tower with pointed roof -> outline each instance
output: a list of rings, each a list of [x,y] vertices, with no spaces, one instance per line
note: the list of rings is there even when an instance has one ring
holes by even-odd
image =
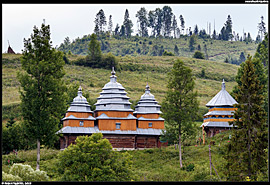
[[[82,127],[86,128],[90,127],[94,127],[94,121],[97,120],[93,117],[93,112],[92,112],[89,104],[88,103],[86,99],[82,94],[82,90],[81,85],[78,89],[78,91],[77,95],[73,100],[65,115],[66,116],[62,119],[63,123],[63,129],[66,129],[70,127],[74,128],[78,128]],[[75,139],[69,139],[67,135],[66,135],[60,141],[60,145],[63,147],[67,146],[71,143],[74,143]]]
[[[135,111],[133,112],[134,116],[136,116],[138,120],[138,128],[147,128],[160,129],[164,129],[164,119],[160,117],[160,115],[162,112],[160,110],[161,107],[155,99],[154,95],[150,93],[150,88],[147,81],[145,92],[141,97],[141,98],[137,104],[136,108],[135,106]]]
[[[236,108],[233,107],[234,104],[237,104],[236,100],[226,91],[224,78],[221,87],[221,89],[206,105],[209,109],[208,113],[205,114],[203,124],[201,125],[206,133],[208,137],[211,137],[218,133],[222,132],[222,131],[230,129],[233,126],[228,124],[229,121],[233,121],[233,115]]]
[[[129,101],[130,98],[126,95],[127,93],[124,88],[121,84],[117,82],[117,77],[113,67],[111,74],[110,80],[102,89],[102,91],[97,99],[95,114],[97,121],[98,126],[100,130],[136,130],[136,117],[133,116],[133,111],[130,106],[131,104]]]

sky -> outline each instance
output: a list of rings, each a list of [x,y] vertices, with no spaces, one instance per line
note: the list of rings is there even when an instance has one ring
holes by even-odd
[[[123,23],[125,10],[128,9],[130,18],[134,24],[133,29],[136,34],[138,29],[137,24],[137,19],[135,15],[139,11],[141,7],[145,7],[148,12],[157,8],[161,8],[166,5],[171,7],[173,13],[177,19],[178,26],[180,26],[180,21],[179,16],[183,15],[185,22],[185,27],[191,27],[193,32],[196,23],[198,26],[199,30],[203,29],[207,30],[207,23],[211,23],[211,31],[213,32],[215,23],[215,30],[219,33],[227,19],[228,15],[230,15],[232,19],[232,29],[241,36],[243,36],[243,31],[247,33],[250,32],[252,39],[255,39],[258,33],[258,24],[261,20],[261,16],[264,16],[264,21],[268,26],[268,4],[2,4],[2,53],[7,52],[9,40],[10,45],[16,53],[21,53],[24,46],[23,43],[24,38],[28,39],[33,32],[33,27],[36,25],[39,29],[45,18],[45,25],[50,24],[51,38],[53,47],[59,47],[66,37],[70,37],[71,42],[77,38],[81,38],[85,35],[92,34],[94,29],[94,23],[95,17],[99,10],[103,9],[108,23],[109,16],[112,15],[113,31],[117,23],[121,26]]]

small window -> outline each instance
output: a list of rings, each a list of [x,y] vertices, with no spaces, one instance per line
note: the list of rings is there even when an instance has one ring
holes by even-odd
[[[152,122],[149,122],[148,125],[149,128],[152,128]]]
[[[121,123],[116,123],[116,129],[120,129],[121,125]]]
[[[79,126],[84,126],[84,122],[82,121],[80,121],[79,124]]]

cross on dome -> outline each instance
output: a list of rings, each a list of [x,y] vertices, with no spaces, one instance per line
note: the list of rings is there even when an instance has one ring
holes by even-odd
[[[83,87],[79,86],[78,91],[78,96],[82,96],[82,88]]]
[[[150,88],[147,81],[146,90],[145,88],[145,93],[149,93],[148,94],[150,93]]]
[[[111,74],[114,75],[116,74],[114,70],[114,67],[112,67],[112,71]]]
[[[223,78],[222,86],[222,90],[225,90],[225,82]]]

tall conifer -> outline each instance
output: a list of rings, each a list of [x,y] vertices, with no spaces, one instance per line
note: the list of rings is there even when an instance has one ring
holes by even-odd
[[[267,164],[266,160],[267,158],[265,151],[264,151],[267,147],[267,132],[266,113],[262,105],[264,104],[264,98],[263,94],[264,88],[260,82],[253,63],[251,57],[248,57],[247,61],[241,65],[243,69],[240,79],[241,83],[237,85],[238,91],[235,95],[235,99],[239,103],[235,105],[237,109],[234,114],[235,121],[231,122],[234,126],[232,131],[232,135],[231,142],[227,146],[227,155],[224,157],[227,161],[227,173],[229,180],[244,180],[247,176],[253,180],[257,180],[257,176],[258,172],[262,172],[266,170]]]

